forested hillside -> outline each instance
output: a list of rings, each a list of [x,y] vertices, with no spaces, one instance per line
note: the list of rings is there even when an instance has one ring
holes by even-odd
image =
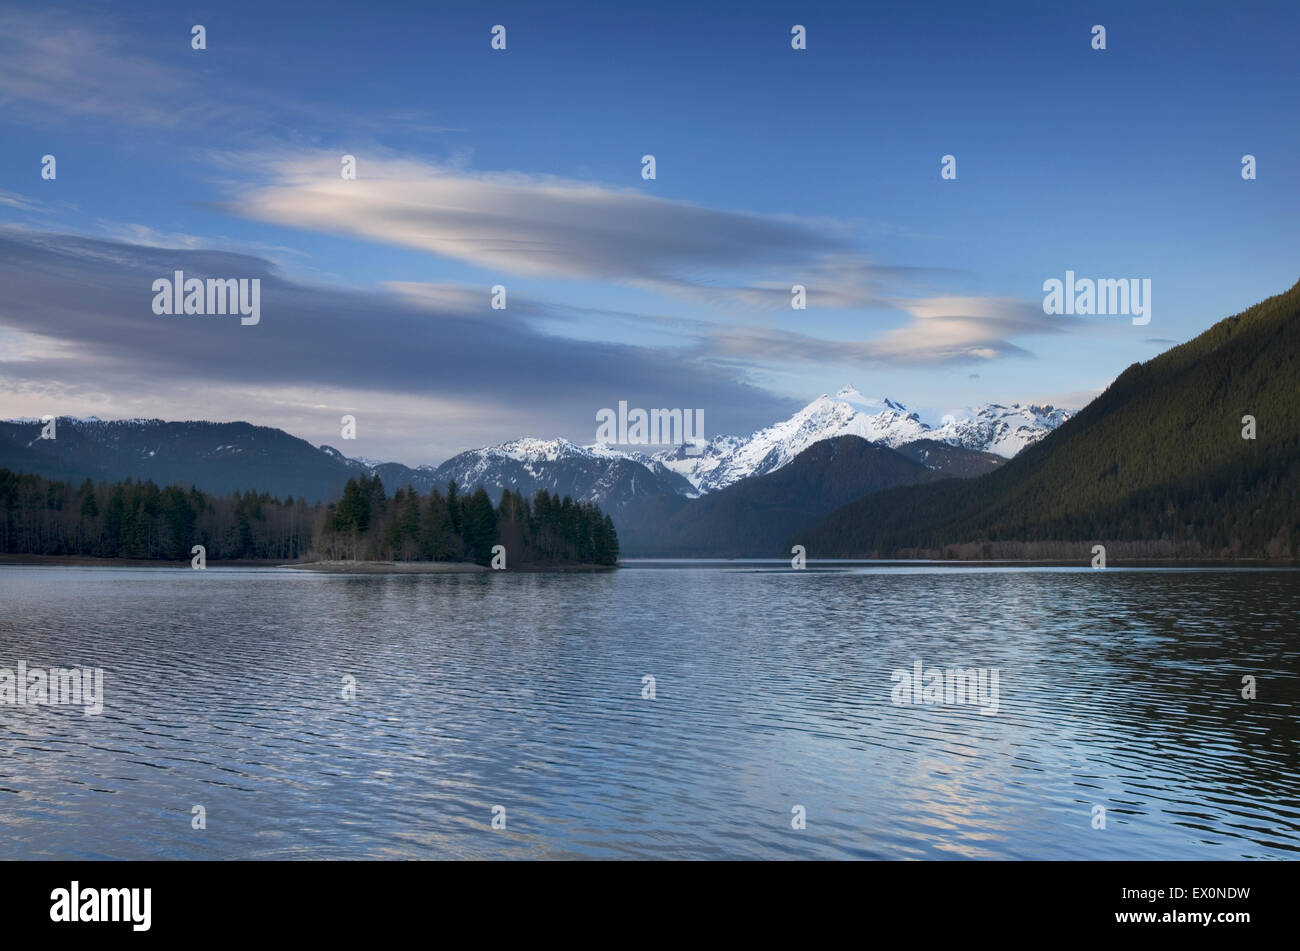
[[[1130,553],[1187,557],[1300,557],[1300,289],[1299,285],[1219,323],[1196,338],[1148,362],[1131,366],[1099,397],[1053,433],[987,476],[877,492],[847,505],[792,539],[819,557],[918,554],[981,557],[1011,557],[1083,552],[1093,543],[1118,542]],[[1244,416],[1255,418],[1256,439],[1243,438]]]

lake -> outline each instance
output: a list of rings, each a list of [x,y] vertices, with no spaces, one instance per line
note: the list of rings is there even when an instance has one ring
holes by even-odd
[[[116,859],[339,858],[866,858],[1185,859],[1294,858],[1300,850],[1300,572],[1287,569],[1064,567],[898,563],[696,563],[633,562],[617,572],[414,575],[320,574],[289,569],[0,567],[0,668],[102,667],[104,712],[89,716],[78,706],[0,705],[0,858]],[[919,670],[983,670],[987,703],[905,686]],[[1243,699],[1243,677],[1254,677],[1254,699]],[[206,828],[191,828],[199,805]]]

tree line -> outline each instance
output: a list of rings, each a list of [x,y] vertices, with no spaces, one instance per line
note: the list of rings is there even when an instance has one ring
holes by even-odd
[[[504,545],[508,567],[553,564],[616,564],[619,544],[612,520],[595,505],[540,491],[531,501],[508,489],[495,507],[482,486],[465,496],[452,481],[445,494],[435,488],[425,497],[406,487],[389,497],[377,475],[350,479],[337,503],[311,505],[292,496],[283,500],[250,491],[219,496],[175,485],[160,488],[151,481],[70,483],[0,468],[0,553],[171,560],[189,560],[193,545],[203,545],[210,560],[321,560],[466,561],[490,565],[495,545]]]
[[[427,496],[420,496],[412,487],[402,488],[388,499],[378,475],[350,479],[339,502],[327,506],[316,550],[330,560],[465,561],[490,564],[495,546],[504,545],[509,565],[544,563],[614,565],[620,549],[612,520],[595,505],[540,490],[530,502],[520,493],[505,490],[495,508],[482,485],[465,497],[452,480],[445,495],[435,487]]]

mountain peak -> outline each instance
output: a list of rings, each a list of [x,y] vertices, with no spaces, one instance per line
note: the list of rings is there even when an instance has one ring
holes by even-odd
[[[789,418],[754,433],[751,437],[712,441],[702,454],[688,457],[679,452],[657,452],[653,458],[683,477],[704,494],[740,480],[779,469],[808,447],[820,441],[848,434],[892,449],[927,439],[963,448],[989,452],[1008,458],[1046,435],[1072,415],[1066,411],[1037,407],[989,405],[974,410],[971,418],[944,417],[938,429],[931,426],[903,404],[887,397],[866,398],[853,384],[845,384],[831,397],[824,393]]]
[[[882,396],[876,397],[867,397],[852,384],[845,384],[835,394],[833,398],[823,395],[818,399],[846,403],[857,409],[864,409],[878,412],[884,410],[889,410],[905,414],[909,412],[903,404],[890,398]]]

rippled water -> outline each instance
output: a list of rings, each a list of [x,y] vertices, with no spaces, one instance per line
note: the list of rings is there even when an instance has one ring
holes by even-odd
[[[634,565],[609,574],[323,575],[276,569],[0,568],[0,666],[102,666],[106,709],[96,718],[73,708],[0,706],[0,858],[646,857],[665,858],[1186,858],[1295,857],[1300,848],[1299,683],[1300,572],[1279,570],[1150,570],[914,565],[838,566],[795,572],[783,564]],[[962,705],[893,705],[891,673],[915,665],[999,669],[997,714]],[[1243,674],[1256,677],[1257,699],[1241,698]],[[192,806],[205,807],[207,829],[191,829]],[[344,676],[356,677],[356,699],[341,699]],[[806,829],[792,829],[793,806],[806,808]],[[495,805],[505,806],[506,829],[491,828]],[[1093,806],[1105,807],[1106,829],[1093,829]],[[641,698],[645,675],[655,677],[655,699]]]

